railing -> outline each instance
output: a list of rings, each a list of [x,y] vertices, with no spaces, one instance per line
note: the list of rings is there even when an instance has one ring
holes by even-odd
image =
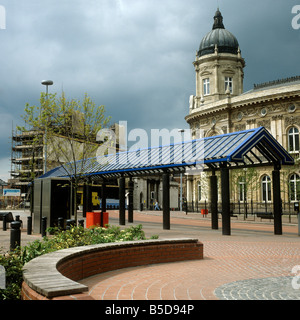
[[[273,202],[258,202],[251,200],[249,201],[239,202],[235,202],[231,203],[230,208],[231,214],[236,215],[244,215],[245,219],[249,216],[255,216],[265,214],[273,213]],[[202,202],[194,202],[194,201],[186,203],[183,207],[183,210],[187,212],[201,213],[202,209],[206,209],[210,212],[211,205],[209,201],[206,200]],[[294,202],[282,202],[282,214],[288,216],[290,223],[292,216],[298,215],[294,208]],[[222,204],[220,200],[218,203],[218,212],[222,212]]]

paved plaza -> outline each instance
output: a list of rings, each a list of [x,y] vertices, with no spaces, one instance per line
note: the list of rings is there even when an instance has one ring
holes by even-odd
[[[295,276],[292,272],[293,267],[300,264],[300,238],[297,234],[298,230],[296,225],[283,225],[283,236],[275,236],[272,222],[239,221],[232,219],[232,236],[222,236],[221,221],[219,221],[219,230],[211,230],[209,218],[203,218],[198,214],[182,214],[174,211],[171,220],[171,230],[162,230],[162,218],[161,213],[149,212],[141,213],[135,212],[135,224],[142,223],[147,236],[158,234],[160,238],[180,238],[187,237],[196,238],[204,244],[204,260],[172,263],[131,268],[109,272],[86,279],[80,282],[88,285],[90,295],[97,300],[226,300],[300,300],[300,290],[293,289],[292,282]],[[117,213],[110,213],[110,221],[113,225],[118,223]]]
[[[101,300],[300,300],[300,279],[295,276],[300,276],[300,271],[293,273],[292,271],[295,266],[300,266],[300,241],[297,224],[283,223],[283,235],[275,237],[273,223],[268,221],[245,221],[241,219],[232,218],[232,236],[222,236],[221,221],[219,219],[219,230],[211,230],[211,223],[209,217],[204,218],[199,214],[175,212],[171,212],[171,230],[162,230],[162,212],[142,212],[134,211],[134,225],[142,224],[147,237],[158,234],[160,239],[171,238],[196,238],[204,244],[204,259],[197,261],[178,262],[165,264],[144,266],[112,271],[79,281],[89,286],[89,293],[94,299]],[[24,222],[22,237],[22,246],[27,242],[42,237],[38,235],[26,236],[26,212],[20,215]],[[0,234],[1,247],[5,247],[9,242],[9,230],[4,232],[1,227]],[[109,211],[110,224],[118,225],[118,211]],[[133,224],[126,223],[126,228]]]

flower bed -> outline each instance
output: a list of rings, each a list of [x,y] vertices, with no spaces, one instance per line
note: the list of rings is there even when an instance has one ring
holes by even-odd
[[[24,264],[39,256],[59,250],[102,243],[122,242],[126,241],[145,240],[145,235],[141,225],[137,225],[121,230],[120,227],[112,226],[108,226],[108,228],[97,228],[85,229],[81,227],[74,227],[66,231],[62,231],[56,228],[49,228],[48,231],[52,234],[48,237],[45,237],[40,240],[36,240],[24,247],[18,249],[12,252],[0,254],[0,265],[4,267],[6,272],[6,289],[0,289],[0,300],[19,300],[21,297],[21,288],[23,280],[22,271]],[[157,238],[157,236],[153,236],[150,238]]]

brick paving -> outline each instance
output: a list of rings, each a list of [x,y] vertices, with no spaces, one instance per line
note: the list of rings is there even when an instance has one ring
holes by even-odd
[[[248,222],[232,220],[232,236],[222,236],[221,221],[219,230],[211,230],[209,218],[203,218],[199,215],[191,214],[185,216],[179,213],[173,213],[171,220],[171,230],[162,230],[162,220],[161,213],[151,212],[135,212],[135,224],[142,223],[147,236],[158,234],[160,238],[174,238],[187,237],[198,238],[204,245],[204,260],[154,265],[117,270],[85,279],[81,282],[89,286],[89,293],[94,299],[101,300],[216,300],[220,299],[229,300],[279,300],[283,299],[292,300],[300,300],[300,290],[293,289],[292,284],[293,275],[292,271],[293,267],[300,264],[300,238],[297,234],[299,228],[295,225],[283,225],[283,236],[275,236],[273,232],[273,223]],[[110,224],[118,224],[118,216],[116,212],[110,212]]]

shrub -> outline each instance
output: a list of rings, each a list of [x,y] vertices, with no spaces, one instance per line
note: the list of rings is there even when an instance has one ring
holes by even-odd
[[[20,290],[23,280],[22,275],[22,271],[23,263],[20,257],[20,250],[13,251],[15,252],[8,253],[1,255],[0,253],[0,265],[4,267],[6,272],[5,271],[6,283],[6,289],[0,289],[0,300],[16,300],[20,299]]]

